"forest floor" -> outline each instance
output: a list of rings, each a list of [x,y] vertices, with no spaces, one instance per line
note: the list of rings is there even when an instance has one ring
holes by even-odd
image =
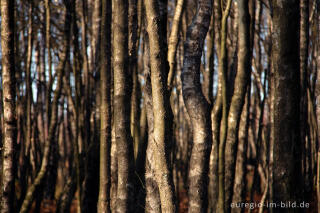
[[[188,200],[186,191],[181,191],[180,194],[179,213],[187,213],[188,207]],[[55,213],[56,209],[56,203],[53,201],[44,201],[41,206],[40,213]],[[310,208],[305,212],[308,213],[316,213],[317,211],[317,207],[316,196],[313,196],[313,199],[311,203],[310,204]],[[71,210],[70,208],[70,213],[76,213],[77,211],[77,202],[75,199],[72,203]],[[255,194],[254,198],[254,202],[258,203],[261,199],[261,195],[257,194]],[[257,208],[256,208],[252,210],[251,213],[258,213],[259,209]],[[250,212],[249,211],[248,208],[245,212],[246,213]],[[265,208],[264,213],[268,212],[267,211]],[[31,213],[35,212],[33,211],[29,212]]]
[[[185,189],[181,189],[179,193],[179,201],[180,199],[179,208],[179,213],[187,213],[188,209],[188,199],[187,192]],[[40,213],[55,213],[56,211],[56,201],[46,200],[42,202],[40,210]],[[309,213],[316,213],[317,211],[317,201],[316,192],[313,192],[312,199],[310,205],[310,207],[304,212]],[[76,213],[77,211],[77,200],[73,200],[70,210],[70,213]],[[261,200],[262,196],[262,194],[255,193],[253,197],[253,202],[258,204]],[[249,170],[247,178],[248,184],[252,184],[253,176],[253,172]],[[251,210],[251,213],[257,213],[259,212],[259,208],[255,208]],[[249,209],[245,209],[245,213],[249,213]],[[251,200],[248,194],[247,196],[247,200]],[[269,212],[265,208],[264,213]],[[35,210],[31,210],[30,213],[34,213],[34,211]],[[33,209],[34,209],[34,205],[33,204]]]

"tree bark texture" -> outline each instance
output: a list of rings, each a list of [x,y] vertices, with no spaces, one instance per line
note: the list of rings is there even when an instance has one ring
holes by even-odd
[[[151,77],[152,98],[154,117],[154,139],[152,143],[147,145],[152,147],[156,161],[154,161],[156,179],[159,189],[161,204],[161,208],[163,212],[175,212],[176,210],[175,196],[172,177],[171,168],[169,161],[169,147],[171,146],[172,130],[172,114],[169,99],[169,94],[167,88],[167,63],[166,59],[167,53],[164,44],[166,44],[166,38],[163,34],[163,25],[159,11],[160,8],[157,0],[145,0],[144,2],[146,11],[147,23],[147,29],[149,41]]]
[[[3,144],[1,143],[3,150],[1,150],[2,154],[2,164],[1,187],[1,213],[14,213],[15,183],[15,173],[16,169],[15,156],[16,134],[17,126],[15,107],[15,96],[16,98],[15,90],[16,86],[15,75],[14,41],[14,1],[8,0],[1,0],[1,43],[2,65],[2,83],[3,91],[2,98],[4,118],[3,119]]]
[[[100,108],[100,130],[100,160],[99,164],[100,168],[99,188],[98,205],[97,207],[98,213],[107,213],[111,211],[110,208],[110,159],[111,137],[111,100],[110,96],[111,78],[111,14],[112,16],[111,7],[111,0],[102,0],[101,35],[101,46],[100,52],[101,56],[100,79],[100,93],[101,97]]]
[[[193,134],[193,146],[190,160],[189,177],[189,189],[188,193],[189,197],[189,205],[188,212],[206,212],[207,208],[207,193],[208,175],[209,159],[212,142],[210,112],[210,106],[202,92],[200,80],[200,71],[201,57],[205,38],[209,28],[212,11],[212,0],[200,0],[198,3],[198,8],[192,23],[188,28],[186,37],[183,67],[181,79],[182,81],[182,92],[184,101],[191,121]]]
[[[115,135],[117,147],[118,174],[117,197],[116,212],[133,212],[134,185],[133,181],[134,173],[134,164],[132,138],[130,131],[130,105],[126,102],[131,99],[132,81],[128,66],[128,0],[113,0],[112,2],[114,10],[113,29],[114,29],[113,44],[114,62],[113,60],[114,70],[114,109]]]
[[[248,4],[248,0],[239,0],[237,6],[238,4],[238,61],[234,92],[231,102],[228,117],[228,126],[226,143],[225,156],[225,199],[226,205],[229,209],[232,199],[233,187],[235,175],[235,169],[237,153],[238,143],[238,133],[241,114],[245,100],[245,96],[250,76],[250,60],[251,62],[250,53],[250,18]]]
[[[299,196],[302,196],[301,153],[301,148],[299,120],[300,99],[299,58],[299,0],[281,0],[279,1],[273,0],[273,20],[272,49],[272,65],[274,78],[272,84],[273,95],[272,102],[272,113],[273,119],[271,136],[273,145],[273,177],[273,202],[288,201],[300,201]],[[300,210],[284,209],[274,209],[274,212],[297,212]]]

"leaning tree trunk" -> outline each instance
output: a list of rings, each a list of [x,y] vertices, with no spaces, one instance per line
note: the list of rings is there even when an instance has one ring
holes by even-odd
[[[133,203],[133,182],[132,178],[134,175],[134,165],[133,152],[132,139],[130,131],[130,104],[127,103],[131,96],[131,73],[129,73],[128,64],[128,0],[113,0],[112,2],[114,9],[114,18],[113,23],[114,35],[113,39],[114,67],[114,110],[115,134],[117,147],[118,169],[117,201],[116,212],[131,212]]]
[[[15,71],[14,48],[14,1],[10,0],[1,0],[1,39],[2,67],[3,107],[4,118],[3,133],[3,142],[2,158],[1,190],[1,213],[10,213],[14,212],[15,184],[15,159],[16,129],[15,106]]]
[[[164,29],[163,28],[164,23],[161,23],[161,17],[159,13],[159,6],[157,0],[144,1],[147,20],[147,29],[149,41],[151,76],[152,98],[154,117],[154,129],[153,133],[154,139],[148,146],[151,146],[154,154],[154,161],[150,163],[154,164],[157,185],[159,189],[161,204],[161,208],[163,212],[176,212],[175,196],[172,175],[170,169],[171,167],[169,163],[169,147],[171,142],[172,124],[171,107],[170,109],[169,94],[167,88],[167,74],[166,47],[164,46],[166,43],[166,38],[163,34]]]
[[[234,93],[232,98],[229,112],[228,117],[228,126],[226,143],[225,156],[225,205],[227,208],[227,212],[229,212],[229,208],[232,200],[233,185],[234,181],[236,160],[237,153],[238,137],[238,133],[241,114],[244,103],[246,91],[250,76],[250,35],[249,31],[250,25],[250,18],[248,4],[248,0],[239,0],[238,3],[238,58],[237,73],[235,81],[235,86]]]
[[[110,159],[111,137],[111,100],[110,96],[111,78],[111,0],[102,0],[101,32],[101,47],[100,52],[101,56],[100,79],[100,93],[101,97],[100,108],[100,118],[101,122],[100,131],[100,159],[99,190],[98,205],[97,207],[98,213],[106,213],[111,211],[110,206]]]
[[[51,149],[51,143],[55,143],[55,135],[57,124],[58,119],[57,115],[58,109],[58,100],[59,100],[62,88],[62,82],[64,71],[65,66],[69,51],[70,45],[69,46],[70,32],[70,22],[71,18],[70,7],[69,3],[66,0],[66,4],[67,12],[66,10],[65,20],[64,33],[65,37],[63,43],[63,49],[60,56],[60,62],[57,68],[58,77],[57,81],[57,85],[55,90],[51,108],[51,116],[49,130],[48,138],[46,140],[40,169],[32,185],[29,186],[24,200],[21,208],[19,213],[25,213],[29,210],[34,199],[35,194],[37,190],[40,186],[44,179],[45,175],[47,171]]]
[[[212,0],[199,0],[198,5],[197,12],[194,19],[187,31],[187,35],[185,45],[184,61],[181,79],[182,81],[182,92],[184,101],[192,124],[193,140],[193,146],[190,160],[189,179],[189,212],[206,212],[207,208],[207,190],[206,186],[208,182],[208,169],[209,159],[212,142],[210,111],[210,107],[208,102],[202,92],[200,80],[200,72],[201,56],[203,49],[204,41],[210,24],[212,9]]]
[[[290,0],[283,0],[281,1],[273,0],[273,17],[272,52],[272,59],[273,75],[272,90],[274,96],[272,99],[272,109],[273,123],[271,127],[273,148],[273,170],[273,202],[290,201],[301,201],[299,198],[302,194],[301,153],[301,142],[299,137],[300,133],[299,118],[300,101],[299,58],[299,0],[292,1]],[[274,209],[274,212],[298,212],[299,210],[293,210],[289,209]]]

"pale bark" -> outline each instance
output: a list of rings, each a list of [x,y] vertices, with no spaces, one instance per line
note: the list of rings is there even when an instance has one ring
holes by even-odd
[[[172,115],[169,99],[169,94],[167,88],[167,66],[166,55],[167,57],[166,48],[166,32],[164,35],[164,23],[163,16],[166,17],[166,12],[163,11],[165,14],[159,14],[159,9],[161,13],[161,9],[158,4],[157,0],[152,0],[148,1],[144,1],[146,11],[147,23],[147,29],[149,41],[151,76],[152,98],[152,104],[154,115],[154,139],[152,143],[147,145],[152,148],[154,154],[155,160],[150,163],[154,164],[157,186],[158,184],[161,203],[161,208],[163,212],[176,212],[175,194],[174,191],[172,175],[170,170],[171,166],[169,162],[169,146],[171,146],[172,128]]]
[[[3,150],[1,150],[2,156],[1,193],[1,213],[12,213],[16,210],[14,208],[15,190],[15,174],[16,170],[15,155],[16,135],[17,125],[15,107],[15,96],[16,98],[15,89],[16,86],[15,75],[14,40],[14,1],[6,0],[1,0],[1,44],[2,66],[2,88],[3,92],[2,96],[3,110],[3,144],[1,143]]]
[[[151,78],[150,77],[151,74],[150,69],[150,55],[148,35],[145,33],[144,40],[145,44],[144,45],[144,78],[145,82],[144,91],[144,98],[146,109],[147,118],[148,126],[148,141],[146,153],[145,168],[146,172],[145,173],[146,196],[145,201],[145,208],[146,212],[151,213],[161,213],[161,204],[159,191],[156,180],[155,175],[155,169],[154,164],[152,144],[154,140],[154,133],[153,135],[154,127],[154,118],[152,98]]]
[[[168,47],[168,55],[167,57],[170,68],[169,70],[168,79],[167,85],[169,90],[171,90],[175,74],[176,66],[176,59],[175,61],[179,39],[179,32],[181,19],[184,5],[184,0],[178,0],[176,4],[175,11],[172,23],[172,26],[169,38]]]

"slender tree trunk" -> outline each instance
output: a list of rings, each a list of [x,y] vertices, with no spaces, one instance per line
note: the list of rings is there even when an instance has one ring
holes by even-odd
[[[215,25],[214,13],[211,17],[210,25],[209,30],[207,34],[206,41],[207,45],[206,60],[206,66],[203,73],[203,81],[202,90],[204,95],[209,103],[212,104],[213,102],[213,86],[214,66],[214,48],[215,50],[214,41],[215,37],[214,36],[214,23]]]
[[[101,122],[100,131],[100,170],[99,189],[98,208],[98,213],[106,213],[111,211],[110,208],[110,159],[111,137],[111,100],[110,96],[111,76],[111,12],[111,0],[102,0],[102,8],[101,31],[101,47],[100,52],[101,56],[100,79],[100,93],[101,97],[100,108],[100,118]]]
[[[233,192],[232,203],[241,203],[246,201],[246,185],[247,187],[246,178],[247,153],[248,141],[248,136],[250,108],[250,85],[247,86],[247,91],[245,99],[245,103],[243,107],[239,125],[238,141],[238,145],[236,163],[235,176]],[[237,213],[244,212],[244,208],[232,208],[230,213]]]
[[[272,88],[274,97],[272,101],[272,111],[273,120],[272,129],[273,155],[274,159],[273,170],[273,194],[274,202],[286,201],[295,201],[299,202],[302,194],[301,154],[300,126],[296,124],[299,122],[300,89],[299,72],[299,14],[299,1],[289,1],[287,0],[279,1],[273,0],[273,31],[272,41],[273,45],[272,52],[272,65],[274,78],[272,84]],[[281,212],[300,212],[296,209],[281,209]],[[274,212],[280,212],[280,209],[274,209]]]
[[[169,66],[170,66],[167,85],[169,90],[171,90],[175,74],[176,66],[176,59],[175,61],[177,49],[179,41],[179,37],[178,33],[179,33],[181,19],[185,0],[178,0],[176,4],[174,16],[173,18],[171,31],[169,39],[168,48],[168,57],[167,55]]]
[[[32,92],[31,83],[32,85],[31,78],[31,61],[32,57],[33,41],[33,2],[32,0],[30,1],[29,10],[29,18],[28,22],[29,26],[28,35],[28,45],[27,54],[26,75],[26,100],[27,98],[26,105],[27,116],[26,123],[26,128],[25,141],[26,147],[25,151],[27,152],[31,143],[31,117],[32,97]]]
[[[225,162],[224,158],[225,150],[225,146],[227,135],[227,112],[228,108],[227,97],[227,89],[226,85],[227,77],[227,69],[228,65],[227,60],[228,60],[226,44],[227,36],[227,21],[230,11],[232,0],[228,0],[226,7],[223,11],[223,5],[220,4],[222,12],[220,41],[219,64],[218,70],[219,74],[219,78],[221,82],[221,92],[222,112],[222,116],[220,126],[219,141],[218,166],[218,170],[219,180],[218,178],[219,190],[217,208],[219,212],[224,213],[225,209],[224,202],[225,204],[225,185],[224,181],[225,181],[224,175],[225,171]]]
[[[167,54],[165,50],[166,38],[162,33],[161,29],[161,25],[163,29],[163,24],[161,21],[161,17],[158,11],[160,8],[156,0],[152,0],[150,1],[144,1],[146,11],[147,23],[147,30],[149,39],[150,51],[151,82],[152,90],[152,98],[154,117],[154,140],[147,146],[151,146],[154,154],[154,160],[150,163],[154,164],[155,169],[156,181],[159,189],[162,211],[170,213],[176,211],[175,196],[172,175],[170,170],[171,166],[169,162],[169,146],[171,146],[172,120],[172,115],[169,99],[169,94],[167,90],[167,69],[166,58]]]
[[[146,191],[145,206],[146,212],[151,213],[161,213],[161,204],[159,191],[156,180],[155,175],[155,168],[153,162],[153,153],[152,144],[154,140],[154,118],[152,98],[151,77],[150,78],[151,73],[150,68],[150,56],[149,41],[147,33],[145,33],[144,40],[144,78],[145,82],[144,89],[144,98],[146,109],[147,118],[148,126],[148,143],[146,152],[145,171],[146,169],[145,178]]]
[[[201,56],[205,38],[209,28],[212,11],[212,0],[203,0],[198,2],[198,6],[196,15],[188,29],[185,45],[184,60],[182,75],[182,88],[183,98],[191,121],[193,134],[193,146],[190,160],[189,179],[189,212],[207,212],[207,190],[206,186],[208,182],[207,175],[208,175],[209,159],[212,142],[210,111],[210,106],[202,92],[200,81],[200,72]]]
[[[238,4],[238,58],[237,73],[235,81],[235,88],[234,93],[232,97],[230,108],[228,116],[228,126],[226,143],[225,156],[225,191],[226,189],[225,205],[227,208],[228,213],[232,199],[233,187],[235,175],[236,158],[237,154],[239,125],[240,121],[241,114],[245,100],[245,96],[250,76],[250,32],[249,34],[250,26],[250,18],[248,4],[248,0],[239,0]]]
[[[70,6],[68,2],[66,2],[66,6],[67,10],[65,17],[65,23],[64,32],[65,38],[63,44],[63,49],[60,56],[61,60],[57,68],[58,77],[57,81],[57,85],[55,90],[51,108],[52,112],[51,111],[51,115],[48,138],[45,143],[44,151],[40,170],[37,174],[33,184],[29,186],[21,208],[19,213],[24,213],[28,212],[30,208],[34,198],[36,190],[37,190],[43,181],[47,171],[49,158],[51,150],[51,144],[55,142],[55,135],[57,124],[58,100],[59,100],[62,88],[62,82],[64,71],[65,66],[69,51],[70,21],[71,19]]]
[[[118,169],[117,203],[116,210],[118,212],[132,212],[133,202],[133,186],[134,164],[133,153],[132,138],[130,132],[130,104],[126,104],[129,99],[130,101],[132,84],[131,74],[128,68],[128,0],[113,0],[114,14],[113,24],[114,34],[113,40],[114,66],[114,98],[115,134],[117,147]]]
[[[45,33],[46,39],[47,59],[48,60],[46,65],[48,68],[49,78],[47,86],[46,95],[46,117],[47,121],[45,127],[46,125],[46,139],[48,136],[48,131],[51,115],[50,117],[51,109],[51,98],[53,79],[54,81],[52,74],[52,64],[51,45],[51,13],[50,6],[51,0],[45,0],[46,18],[46,29]]]
[[[305,107],[308,102],[307,98],[308,76],[308,57],[309,35],[309,0],[300,0],[300,128],[300,132],[301,142],[303,145],[303,168],[304,182],[306,183],[306,187],[304,191],[306,197],[306,201],[310,199],[310,195],[312,191],[312,183],[310,175],[310,171],[311,167],[310,162],[311,154],[308,149],[308,145],[309,141],[307,138],[307,131],[305,127],[307,126],[308,116],[307,107]]]
[[[15,173],[16,169],[15,156],[16,134],[16,127],[15,96],[16,98],[15,89],[16,86],[15,75],[14,41],[14,1],[8,0],[1,0],[1,44],[2,66],[2,79],[3,95],[2,95],[4,119],[3,128],[3,144],[1,143],[3,148],[2,153],[2,163],[1,186],[1,213],[12,213],[16,210],[14,208],[15,188]]]
[[[129,62],[129,68],[132,75],[132,86],[131,109],[131,116],[130,126],[131,134],[133,138],[134,150],[134,159],[136,159],[138,150],[139,140],[139,132],[140,98],[140,87],[138,77],[137,54],[137,36],[138,24],[137,20],[138,16],[137,11],[137,0],[129,0],[128,19],[129,23],[128,26],[129,36],[128,40]]]
[[[222,80],[220,68],[218,74],[219,79],[218,80],[216,96],[214,105],[211,112],[211,116],[212,126],[211,125],[212,133],[212,146],[210,155],[209,168],[209,204],[208,213],[215,212],[217,207],[218,197],[219,192],[218,175],[218,166],[219,144],[219,137],[220,123],[222,115],[222,108],[221,85],[221,78]],[[221,4],[220,6],[221,1],[214,1],[214,15],[213,13],[214,19],[214,34],[215,32],[214,41],[216,47],[217,57],[220,58],[220,47],[221,37],[220,33],[221,27]]]

